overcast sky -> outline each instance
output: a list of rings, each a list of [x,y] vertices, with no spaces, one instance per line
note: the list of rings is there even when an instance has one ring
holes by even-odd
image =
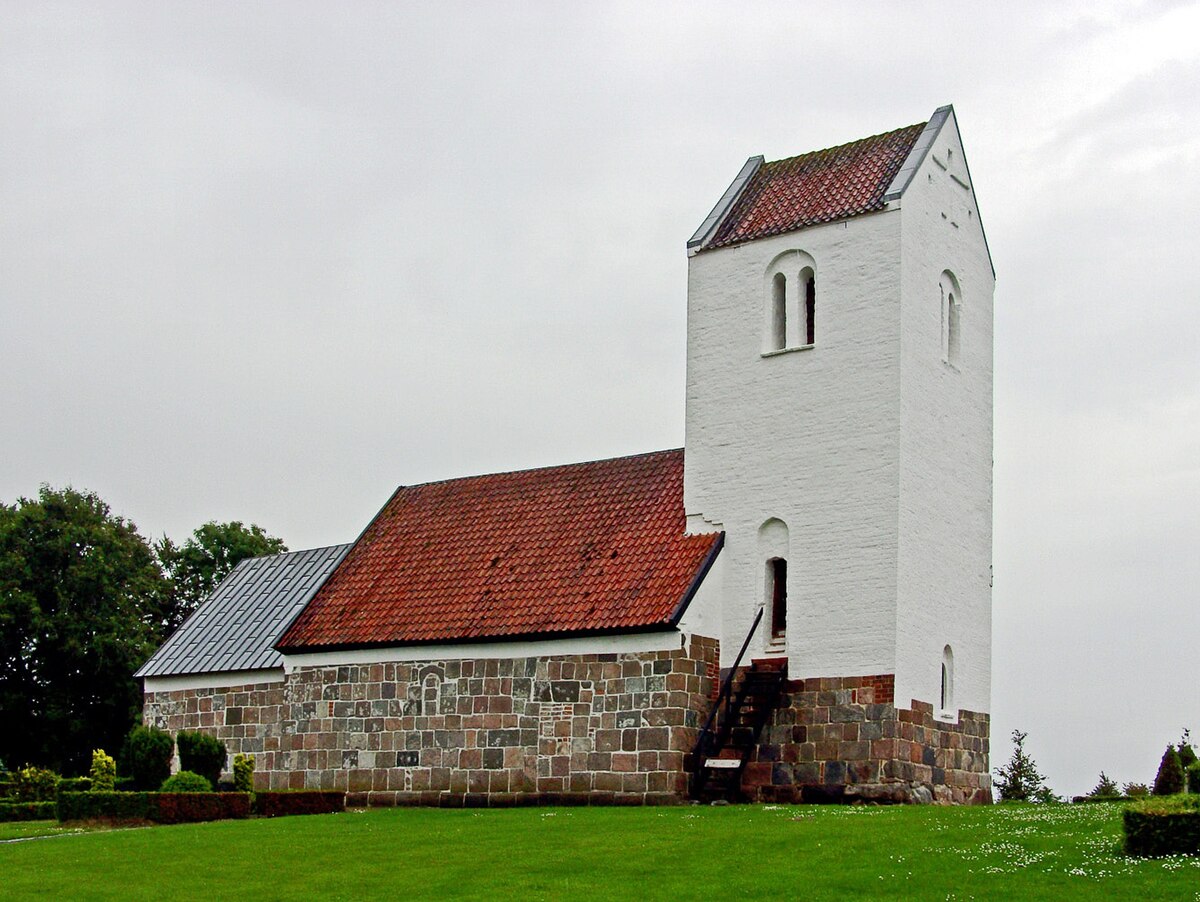
[[[39,483],[93,489],[149,536],[184,537],[207,519],[255,521],[297,549],[352,540],[398,484],[682,446],[687,240],[749,155],[781,158],[925,120],[939,104],[955,104],[996,269],[993,766],[1007,759],[1012,728],[1030,731],[1028,747],[1058,792],[1086,792],[1102,769],[1120,781],[1151,781],[1165,744],[1200,722],[1197,690],[1200,572],[1200,203],[1200,4],[950,4],[622,4],[0,3],[0,501],[36,494]]]

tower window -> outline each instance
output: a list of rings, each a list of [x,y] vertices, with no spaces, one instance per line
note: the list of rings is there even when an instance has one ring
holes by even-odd
[[[804,288],[804,310],[805,336],[805,345],[815,345],[815,299],[816,295],[815,284],[815,277],[811,269],[807,269],[802,272],[801,277]]]
[[[787,303],[786,276],[781,272],[774,275],[772,282],[772,295],[770,311],[770,338],[768,346],[768,350],[780,350],[786,348],[787,334]]]
[[[941,685],[939,707],[939,712],[942,717],[954,717],[956,713],[954,706],[954,659],[951,647],[947,644],[943,650],[941,669]]]
[[[941,309],[941,340],[942,360],[953,366],[958,366],[960,358],[961,339],[962,294],[956,278],[950,271],[946,270],[942,274],[940,281]]]
[[[780,558],[774,558],[768,562],[768,578],[770,582],[771,615],[771,632],[772,638],[779,638],[785,635],[787,616],[787,560]]]

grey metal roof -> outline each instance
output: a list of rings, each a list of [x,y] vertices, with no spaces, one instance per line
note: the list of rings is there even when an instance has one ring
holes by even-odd
[[[178,675],[273,668],[282,666],[283,658],[273,647],[274,642],[290,624],[344,557],[351,544],[248,559],[239,563],[200,606],[136,673],[137,677]]]

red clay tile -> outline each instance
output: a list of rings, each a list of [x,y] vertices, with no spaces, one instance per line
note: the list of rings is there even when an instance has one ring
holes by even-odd
[[[723,247],[881,209],[884,195],[925,125],[921,123],[843,145],[763,164],[725,218],[706,248]]]
[[[720,544],[720,534],[686,535],[682,497],[683,451],[675,450],[595,462],[466,478],[400,488],[277,644],[281,651],[612,631],[668,626]]]

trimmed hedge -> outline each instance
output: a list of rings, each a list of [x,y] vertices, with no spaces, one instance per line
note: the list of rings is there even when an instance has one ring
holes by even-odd
[[[265,791],[254,794],[254,813],[266,817],[312,814],[334,813],[345,810],[345,791],[297,790],[295,791]]]
[[[250,813],[250,795],[245,793],[222,793],[88,792],[60,794],[57,805],[57,816],[59,821],[104,819],[109,820],[142,820],[168,824],[248,817]]]
[[[196,773],[186,770],[182,770],[165,780],[159,791],[165,793],[179,793],[212,792],[213,788],[208,779]]]
[[[92,787],[92,781],[90,777],[73,777],[71,778],[62,778],[58,781],[57,788],[57,793],[68,792],[84,792],[89,791]]]
[[[0,822],[38,820],[53,819],[55,815],[55,802],[6,802],[0,803]]]
[[[1200,797],[1184,796],[1172,796],[1137,803],[1128,807],[1123,813],[1126,854],[1148,857],[1181,854],[1200,854]]]

